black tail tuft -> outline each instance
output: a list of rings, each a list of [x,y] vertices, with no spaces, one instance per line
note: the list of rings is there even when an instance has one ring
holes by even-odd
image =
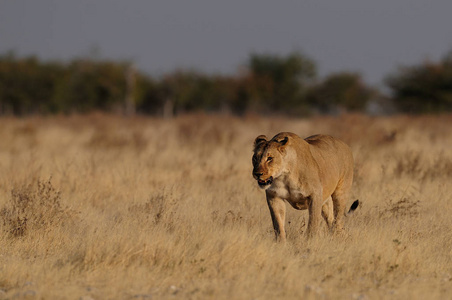
[[[358,208],[359,204],[360,203],[358,199],[354,201],[349,210],[348,213],[349,214],[356,210]]]

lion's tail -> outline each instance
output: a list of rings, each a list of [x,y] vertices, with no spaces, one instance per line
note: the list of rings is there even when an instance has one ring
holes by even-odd
[[[346,215],[350,215],[351,214],[358,208],[359,204],[360,204],[359,199],[358,199],[354,201],[351,206],[349,210]]]

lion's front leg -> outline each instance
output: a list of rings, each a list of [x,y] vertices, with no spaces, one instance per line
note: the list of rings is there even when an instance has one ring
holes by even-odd
[[[283,199],[281,198],[270,195],[267,192],[267,202],[270,211],[277,242],[286,242],[285,224],[285,220],[286,206]]]
[[[310,196],[309,207],[309,219],[307,231],[308,237],[311,237],[317,234],[322,216],[322,198],[321,194],[314,194]]]

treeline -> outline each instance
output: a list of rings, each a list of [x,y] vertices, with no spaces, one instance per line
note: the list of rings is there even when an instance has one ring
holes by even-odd
[[[92,59],[76,59],[68,63],[56,62],[44,62],[35,57],[20,58],[11,53],[0,56],[0,114],[17,115],[63,113],[84,113],[96,110],[119,112],[130,114],[138,113],[170,116],[174,114],[196,111],[225,111],[237,114],[252,112],[269,114],[274,113],[297,115],[307,115],[315,113],[328,114],[355,111],[366,112],[378,110],[383,113],[392,110],[407,113],[421,113],[444,112],[452,110],[452,55],[447,55],[442,61],[424,63],[417,66],[403,68],[388,77],[386,83],[392,93],[392,97],[385,97],[377,90],[365,84],[359,74],[346,72],[332,74],[322,79],[318,79],[315,61],[300,53],[296,52],[285,56],[262,54],[252,54],[240,72],[233,76],[210,75],[195,71],[178,71],[156,78],[139,71],[131,63]]]

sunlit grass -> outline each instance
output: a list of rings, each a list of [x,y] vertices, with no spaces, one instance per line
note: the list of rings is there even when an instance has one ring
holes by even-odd
[[[94,299],[160,299],[164,298],[199,299],[307,299],[312,298],[379,299],[386,298],[405,299],[446,299],[452,292],[452,189],[450,185],[452,175],[452,120],[450,116],[373,118],[359,115],[352,115],[335,118],[296,119],[191,115],[173,119],[124,118],[107,115],[15,119],[0,118],[0,298],[78,299],[89,296]],[[323,133],[331,134],[345,141],[352,147],[355,158],[355,179],[351,200],[360,199],[362,205],[346,222],[346,235],[334,237],[324,233],[309,241],[305,237],[307,214],[288,207],[288,242],[286,246],[276,244],[264,193],[258,188],[251,175],[252,142],[259,133],[271,136],[281,131],[292,131],[302,136]]]

